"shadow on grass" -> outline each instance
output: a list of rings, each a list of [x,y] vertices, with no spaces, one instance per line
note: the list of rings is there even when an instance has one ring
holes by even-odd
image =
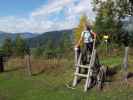
[[[122,70],[121,69],[121,65],[116,65],[118,66],[110,67],[112,68],[107,67],[107,71],[106,75],[110,77],[111,77],[118,73],[118,71]]]
[[[114,66],[110,68],[111,67],[107,67],[106,76],[106,82],[112,82],[113,80],[114,75],[116,75],[121,69],[121,65],[116,65],[118,66]]]
[[[127,76],[127,78],[133,78],[133,72],[129,72]]]
[[[25,69],[25,67],[17,67],[15,68],[6,70],[3,72],[9,72],[16,71],[21,69]]]
[[[44,73],[46,69],[44,69],[39,72],[33,73],[32,76],[36,76],[40,75]]]

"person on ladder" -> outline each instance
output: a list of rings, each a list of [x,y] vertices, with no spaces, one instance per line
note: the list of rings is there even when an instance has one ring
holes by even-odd
[[[83,42],[83,46],[82,55],[82,63],[84,64],[88,63],[86,62],[87,60],[86,61],[87,58],[87,54],[86,54],[88,50],[90,53],[91,54],[92,53],[94,40],[96,39],[96,33],[91,30],[88,24],[84,24],[84,28],[83,32],[82,32],[79,40],[75,46],[75,48],[78,48],[79,50],[81,42]]]
[[[91,55],[95,47],[96,33],[92,31],[90,27],[88,27],[90,26],[86,24],[85,23],[84,28],[83,32],[82,32],[79,40],[75,46],[76,49],[77,47],[77,51],[79,55],[80,53],[82,54],[81,59],[81,63],[84,65],[89,65],[90,63],[90,61]],[[99,62],[98,55],[96,54],[95,62],[93,68],[93,72],[91,73],[96,72],[98,75],[99,69],[100,71],[100,66],[101,66]],[[81,67],[79,70],[79,73],[87,74],[88,73],[88,69],[86,67],[82,73]],[[96,76],[92,77],[94,76],[91,76],[92,80],[93,83],[94,81],[94,85],[96,83],[95,79],[96,81]],[[80,50],[80,45],[83,41],[83,48],[84,49]],[[88,56],[89,54],[89,58]]]
[[[76,59],[75,61],[79,64],[79,63],[81,63],[81,65],[78,65],[76,64],[77,67],[76,67],[75,77],[74,77],[73,86],[75,86],[77,84],[77,82],[79,82],[81,80],[81,78],[79,80],[77,76],[81,76],[81,75],[87,75],[87,77],[85,76],[86,77],[86,83],[85,83],[84,91],[87,91],[87,88],[91,88],[92,86],[97,85],[100,90],[102,88],[102,83],[104,79],[104,75],[105,75],[104,73],[106,73],[103,71],[104,66],[100,64],[99,59],[97,53],[96,53],[95,44],[97,44],[95,42],[96,41],[96,33],[91,30],[90,26],[86,24],[84,25],[84,29],[81,35],[80,38],[76,44],[75,46],[75,51],[77,51],[75,52],[76,55],[79,54],[77,57],[75,56]],[[81,65],[86,65],[88,68],[86,68],[84,66],[85,69],[84,72],[81,72],[81,68],[82,68]],[[81,51],[80,46],[81,46],[81,44],[83,42],[83,49]],[[80,61],[80,60],[78,60],[78,59],[81,59],[81,62],[78,62],[78,61]],[[92,54],[96,54],[92,56]],[[94,61],[94,62],[90,62],[90,61]],[[76,60],[78,60],[77,62]],[[90,66],[90,64],[92,65]],[[81,55],[81,56],[78,56]],[[93,59],[94,56],[94,59]],[[88,56],[89,55],[89,57]],[[80,57],[78,58],[78,57]],[[92,58],[90,59],[90,58]],[[88,69],[89,68],[89,70]],[[89,58],[89,59],[88,58]],[[83,76],[84,77],[84,76]]]

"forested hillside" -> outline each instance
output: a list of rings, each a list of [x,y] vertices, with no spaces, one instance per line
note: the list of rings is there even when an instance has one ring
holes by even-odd
[[[20,34],[21,37],[25,38],[25,39],[34,37],[38,35],[38,34],[26,32],[22,33],[9,33],[0,31],[0,45],[2,45],[3,41],[8,37],[10,37],[13,41],[15,39],[18,34]]]
[[[58,45],[60,41],[63,36],[63,32],[64,33],[68,34],[71,39],[73,35],[72,36],[73,29],[68,29],[70,30],[66,30],[56,31],[46,32],[42,34],[32,38],[27,39],[28,45],[33,48],[39,47],[45,45],[50,39],[50,41],[54,42],[55,45]]]

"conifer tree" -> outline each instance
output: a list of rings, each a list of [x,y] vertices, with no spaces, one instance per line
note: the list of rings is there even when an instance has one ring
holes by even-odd
[[[2,46],[2,52],[3,52],[7,55],[12,55],[13,51],[13,45],[12,41],[10,37],[6,37]]]
[[[20,57],[24,57],[24,55],[25,55],[27,51],[25,50],[27,50],[26,41],[19,35],[18,34],[15,40],[15,48],[14,46],[15,55]]]

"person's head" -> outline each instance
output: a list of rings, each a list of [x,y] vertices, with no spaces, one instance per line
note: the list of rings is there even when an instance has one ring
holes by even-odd
[[[90,28],[88,24],[86,22],[84,25],[84,30],[90,31]]]

